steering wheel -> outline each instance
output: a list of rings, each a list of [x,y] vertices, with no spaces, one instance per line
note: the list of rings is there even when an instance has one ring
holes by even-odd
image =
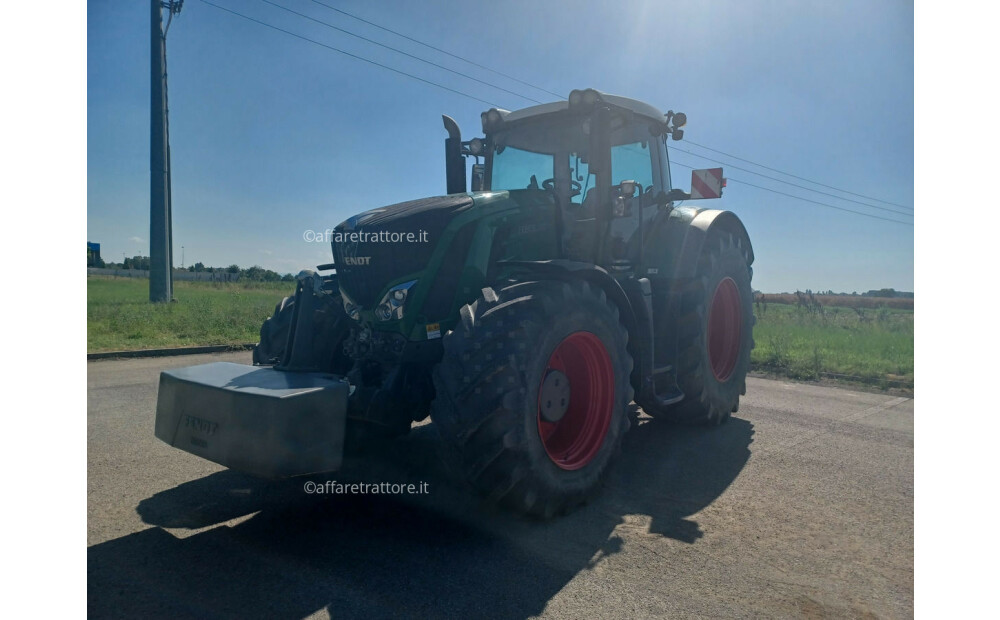
[[[575,180],[570,179],[571,192],[570,197],[575,196],[580,194],[582,190],[581,184]],[[554,192],[555,188],[555,180],[551,178],[543,181],[542,186],[545,190]]]

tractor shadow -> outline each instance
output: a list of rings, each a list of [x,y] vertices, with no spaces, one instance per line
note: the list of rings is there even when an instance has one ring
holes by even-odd
[[[754,426],[739,417],[714,429],[690,429],[653,422],[634,413],[633,429],[625,436],[621,454],[596,499],[569,515],[547,522],[518,517],[486,507],[437,458],[438,439],[432,425],[423,426],[379,454],[349,460],[336,481],[428,483],[428,495],[307,495],[301,479],[273,484],[225,470],[143,499],[135,509],[149,529],[88,548],[88,612],[97,617],[304,617],[326,608],[332,617],[489,617],[518,618],[540,614],[550,599],[580,572],[621,551],[626,543],[615,531],[631,514],[649,517],[648,536],[660,536],[695,545],[704,532],[691,517],[716,500],[737,477],[749,459]]]

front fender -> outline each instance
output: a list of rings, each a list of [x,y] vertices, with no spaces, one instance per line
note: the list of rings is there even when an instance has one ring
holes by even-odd
[[[589,263],[564,259],[531,261],[517,260],[502,261],[503,265],[525,272],[535,274],[542,278],[555,279],[580,278],[602,289],[611,301],[618,307],[621,314],[621,319],[631,334],[636,326],[636,314],[629,297],[618,281],[614,278],[602,267]]]

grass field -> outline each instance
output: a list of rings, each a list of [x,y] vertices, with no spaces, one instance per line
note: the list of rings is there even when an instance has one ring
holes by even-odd
[[[913,339],[914,311],[885,308],[865,309],[862,315],[850,308],[826,307],[820,312],[789,305],[768,304],[766,312],[759,311],[754,333],[756,347],[752,355],[752,367],[800,379],[818,379],[825,372],[861,377],[865,382],[876,384],[895,382],[913,385]]]
[[[174,303],[152,304],[148,302],[149,280],[88,276],[87,289],[88,352],[182,346],[249,343],[258,341],[260,327],[264,319],[271,315],[277,302],[294,292],[294,283],[223,283],[180,281],[174,282]]]
[[[281,298],[293,292],[293,283],[220,283],[175,281],[175,303],[148,304],[148,280],[88,276],[88,352],[199,345],[252,343],[257,341],[261,324]],[[812,310],[792,305],[770,303],[756,310],[757,320],[754,335],[757,345],[752,355],[753,369],[800,379],[816,379],[830,373],[859,377],[867,383],[889,385],[893,382],[913,385],[913,311],[885,308],[855,310],[844,307],[826,307]]]

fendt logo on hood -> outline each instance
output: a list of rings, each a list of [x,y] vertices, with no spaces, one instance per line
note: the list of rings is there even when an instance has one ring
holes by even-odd
[[[344,256],[343,261],[345,266],[366,266],[370,264],[371,256],[355,257]]]
[[[370,264],[371,256],[356,256],[359,245],[358,241],[354,241],[344,244],[342,252],[344,266],[367,266]]]

